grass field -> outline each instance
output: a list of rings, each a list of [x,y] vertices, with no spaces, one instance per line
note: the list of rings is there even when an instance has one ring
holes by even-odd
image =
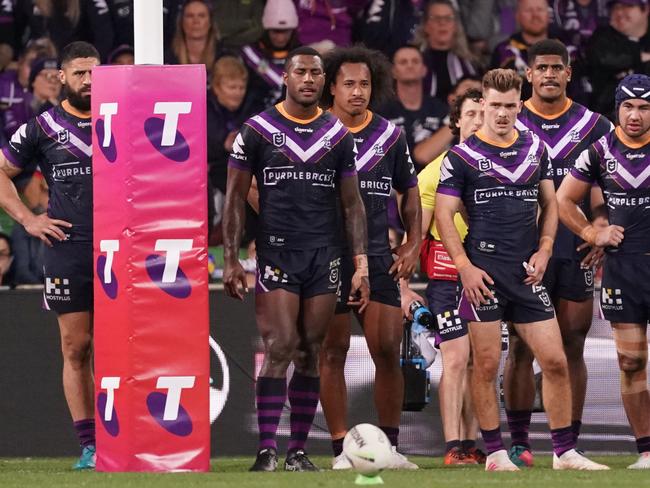
[[[207,487],[268,488],[297,486],[301,488],[354,487],[355,474],[350,472],[292,473],[247,473],[253,458],[213,458],[211,472],[206,474],[157,474],[73,472],[70,468],[74,460],[70,458],[10,458],[0,459],[0,488],[51,487],[153,487],[159,488],[174,487]],[[383,472],[382,477],[386,486],[402,488],[433,488],[494,487],[503,488],[512,486],[554,488],[558,486],[584,487],[633,487],[650,485],[650,472],[626,470],[625,467],[635,460],[635,456],[603,456],[593,458],[612,467],[612,471],[587,473],[583,472],[556,472],[551,469],[551,460],[549,456],[537,456],[537,467],[518,473],[485,473],[482,467],[451,468],[443,467],[441,458],[410,458],[421,466],[420,470],[413,472]],[[331,458],[313,457],[314,461],[321,467],[327,466]]]

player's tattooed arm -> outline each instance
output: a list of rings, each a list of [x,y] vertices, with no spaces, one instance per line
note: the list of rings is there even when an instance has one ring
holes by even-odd
[[[540,208],[539,219],[538,217],[539,237],[538,250],[529,259],[527,265],[527,276],[523,283],[530,285],[541,283],[549,260],[552,254],[554,241],[557,230],[558,220],[558,209],[553,180],[548,179],[542,179],[539,184],[539,196],[538,200]]]
[[[591,183],[577,178],[571,174],[567,174],[563,180],[557,192],[557,197],[559,209],[559,217],[561,222],[568,228],[591,246],[603,247],[608,246],[617,246],[622,242],[624,235],[624,228],[616,225],[609,225],[603,228],[599,228],[590,223],[578,205],[584,198],[590,190]]]
[[[358,179],[355,175],[340,179],[340,195],[348,242],[352,252],[355,267],[350,294],[351,304],[359,305],[359,312],[363,312],[368,304],[370,291],[368,278],[367,249],[367,225],[365,209],[359,190]],[[357,301],[357,294],[360,298]]]
[[[454,222],[454,217],[460,207],[461,201],[459,197],[438,193],[436,197],[436,205],[434,215],[435,222],[445,248],[458,270],[466,297],[476,306],[487,303],[488,299],[495,298],[486,284],[495,284],[490,276],[483,270],[473,265],[467,256]]]
[[[248,293],[246,274],[239,261],[239,251],[245,224],[245,206],[251,183],[252,173],[229,166],[228,170],[226,196],[224,205],[223,226],[224,256],[224,270],[223,279],[225,292],[229,296],[243,301],[243,295],[241,289]]]
[[[415,270],[419,259],[419,254],[422,238],[422,220],[421,213],[422,213],[418,186],[417,185],[407,189],[399,200],[400,206],[400,213],[405,226],[407,241],[393,251],[398,256],[388,273],[395,274],[394,278],[397,282],[400,278],[409,278]]]
[[[250,188],[247,197],[247,201],[254,211],[259,215],[259,191],[256,178],[253,175]]]
[[[66,240],[66,236],[62,228],[69,228],[73,226],[65,221],[57,219],[52,219],[45,213],[36,215],[26,207],[20,198],[14,185],[11,179],[20,173],[21,169],[15,166],[0,152],[0,206],[17,222],[22,225],[29,234],[42,240],[46,245],[51,246],[51,238],[60,241]]]

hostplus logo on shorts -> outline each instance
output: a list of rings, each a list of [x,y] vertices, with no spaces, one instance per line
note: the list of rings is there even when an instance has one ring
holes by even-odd
[[[621,289],[602,288],[601,295],[601,305],[602,309],[607,310],[612,310],[619,311],[623,309],[622,293]]]
[[[278,268],[274,268],[267,265],[264,271],[264,281],[270,281],[278,283],[283,283],[283,284],[288,282],[288,274],[284,273]]]
[[[45,293],[49,300],[58,301],[71,301],[69,283],[69,279],[65,278],[54,278],[46,277]]]
[[[457,310],[452,311],[447,311],[441,314],[437,314],[436,316],[438,327],[440,331],[440,335],[444,335],[452,332],[462,330],[463,325],[462,320],[458,314]]]

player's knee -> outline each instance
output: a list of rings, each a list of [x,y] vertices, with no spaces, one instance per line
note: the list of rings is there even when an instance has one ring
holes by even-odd
[[[479,357],[475,357],[475,361],[474,366],[472,371],[472,375],[477,378],[484,380],[493,380],[497,376],[499,365],[499,360],[491,357],[486,357],[485,360],[481,360]]]
[[[641,372],[645,372],[647,363],[647,358],[641,356],[637,356],[628,354],[620,354],[619,352],[618,357],[619,367],[622,372],[626,374],[633,374]]]
[[[545,358],[543,361],[539,361],[543,374],[549,377],[561,377],[568,376],[568,365],[566,357],[563,353],[560,355],[554,355],[549,358]]]
[[[443,373],[448,375],[457,376],[462,376],[468,368],[468,358],[463,354],[443,354]]]
[[[322,346],[320,359],[330,367],[344,367],[349,349],[349,342],[344,343],[340,342],[336,343],[328,341],[325,341]]]
[[[64,361],[68,364],[74,367],[82,367],[90,361],[92,342],[90,335],[85,334],[82,336],[67,335],[62,337],[62,353]]]
[[[297,338],[286,336],[277,336],[273,338],[269,338],[265,341],[266,357],[273,363],[289,363],[297,348],[299,342]]]
[[[400,345],[396,341],[382,340],[373,348],[372,357],[376,367],[387,368],[398,367],[399,361]]]
[[[584,345],[585,337],[581,334],[571,334],[571,336],[563,338],[563,342],[564,348],[567,358],[568,362],[575,361],[580,361],[583,359]]]

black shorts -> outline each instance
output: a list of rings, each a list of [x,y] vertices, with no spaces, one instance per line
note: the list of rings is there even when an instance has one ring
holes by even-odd
[[[582,269],[578,260],[554,258],[553,257],[549,260],[543,281],[544,285],[553,300],[562,299],[577,302],[581,302],[593,298],[594,286],[594,268]]]
[[[55,241],[52,248],[46,247],[44,254],[44,278],[45,282],[44,295],[44,308],[60,314],[93,310],[93,247],[92,242],[79,242],[69,241],[59,242]]]
[[[286,250],[278,251],[274,250],[258,249],[257,260],[256,293],[260,294],[278,289],[283,289],[306,298],[324,294],[336,293],[339,286],[340,276],[341,248],[323,247],[309,250]]]
[[[430,280],[427,286],[426,295],[430,311],[435,317],[436,322],[434,331],[435,337],[435,346],[439,348],[440,343],[463,337],[468,334],[467,322],[461,318],[458,312],[458,282],[447,280]]]
[[[521,263],[516,263],[482,259],[474,259],[471,263],[487,272],[494,281],[494,285],[488,285],[495,298],[475,308],[462,292],[459,301],[459,312],[461,317],[469,321],[487,322],[504,320],[522,324],[548,320],[555,317],[555,311],[549,294],[543,285],[527,285],[523,283],[527,275]]]
[[[608,254],[605,259],[603,273],[600,301],[600,307],[604,317],[611,322],[646,324],[650,318],[650,255],[628,255]]]
[[[398,284],[388,272],[394,261],[391,255],[383,255],[381,256],[368,256],[370,295],[371,301],[397,307],[401,307],[400,293]],[[347,305],[351,287],[351,281],[354,271],[354,267],[351,255],[344,255],[342,263],[342,274],[340,290],[337,294],[336,314],[340,314],[347,313],[353,309]]]

